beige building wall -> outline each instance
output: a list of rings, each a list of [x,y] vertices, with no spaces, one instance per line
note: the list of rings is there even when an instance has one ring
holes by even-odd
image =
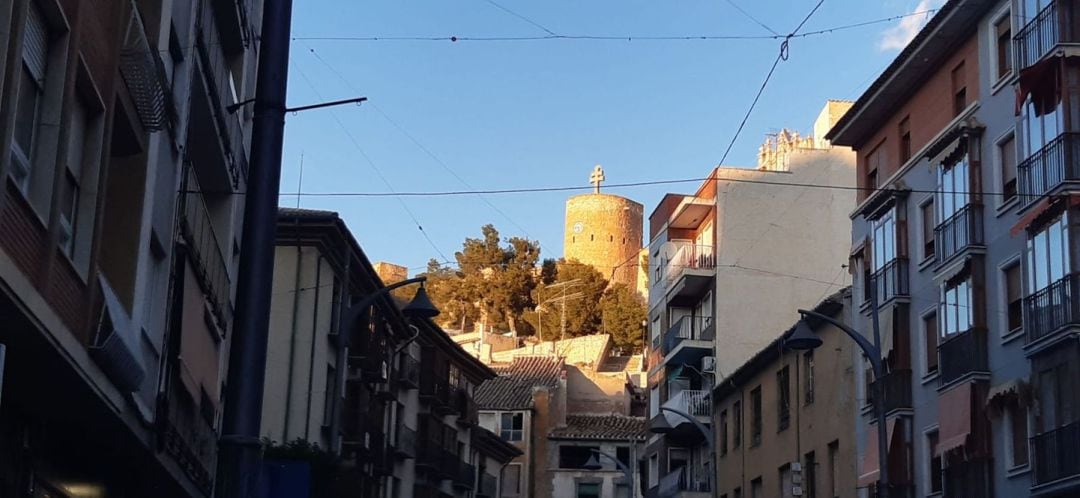
[[[275,252],[275,258],[261,428],[262,436],[281,443],[301,438],[317,443],[323,448],[331,448],[331,443],[322,431],[327,392],[335,382],[328,382],[328,373],[339,374],[336,355],[327,336],[333,329],[334,271],[314,247],[278,247]]]
[[[621,283],[637,291],[638,275],[636,260],[642,247],[643,234],[643,206],[639,203],[616,195],[593,193],[571,197],[566,203],[564,239],[564,259],[575,260],[592,266],[613,283]]]
[[[624,414],[630,414],[630,402],[627,390],[628,376],[623,372],[608,373],[597,372],[595,368],[581,367],[569,363],[566,367],[567,381],[567,412],[577,414],[609,414],[613,413]]]
[[[813,401],[809,401],[805,382],[807,374],[804,352],[786,350],[779,358],[774,352],[770,361],[745,377],[742,373],[735,375],[737,386],[714,401],[714,427],[717,444],[717,470],[718,496],[736,497],[735,489],[740,488],[743,497],[751,496],[752,481],[761,478],[763,497],[785,497],[794,495],[782,492],[780,480],[782,467],[797,462],[803,466],[802,479],[805,487],[811,479],[817,485],[814,496],[825,497],[856,498],[855,457],[855,385],[852,354],[856,346],[842,331],[830,325],[818,327],[817,332],[824,344],[813,352]],[[786,366],[789,370],[791,387],[790,426],[779,431],[778,374]],[[763,415],[760,445],[753,445],[751,437],[752,418],[751,393],[756,387],[761,389]],[[736,401],[742,405],[741,445],[734,447],[734,414]],[[807,456],[812,452],[815,465],[814,478],[810,479]],[[726,418],[728,435],[724,438],[721,417]],[[805,489],[802,496],[809,495]]]
[[[611,337],[606,334],[596,334],[557,341],[549,341],[527,345],[523,347],[491,353],[491,361],[495,363],[511,363],[514,357],[519,356],[546,354],[562,357],[567,364],[579,364],[598,365],[608,353],[611,345]]]
[[[377,274],[382,281],[384,285],[388,285],[408,279],[408,267],[386,262],[379,261],[372,264]]]

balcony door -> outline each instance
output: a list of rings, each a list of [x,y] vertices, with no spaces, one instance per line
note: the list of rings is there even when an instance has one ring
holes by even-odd
[[[1032,97],[1028,96],[1021,109],[1020,124],[1022,155],[1024,159],[1031,157],[1049,144],[1064,132],[1064,113],[1062,109],[1062,102],[1059,98],[1055,107],[1049,112],[1041,112]]]
[[[1047,224],[1040,230],[1030,237],[1028,241],[1029,263],[1028,273],[1030,294],[1047,288],[1052,284],[1060,280],[1070,272],[1070,264],[1067,228],[1067,215],[1063,214]]]

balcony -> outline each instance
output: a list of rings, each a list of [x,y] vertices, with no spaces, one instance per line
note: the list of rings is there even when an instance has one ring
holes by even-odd
[[[713,350],[713,340],[715,336],[715,329],[712,317],[697,317],[683,316],[673,326],[666,331],[663,337],[663,353],[668,363],[693,363]]]
[[[879,305],[886,303],[898,297],[909,297],[908,274],[908,262],[907,258],[898,257],[888,262],[870,275],[870,285],[876,286],[876,294]],[[872,295],[870,286],[864,286],[864,297],[868,303]]]
[[[1024,298],[1024,326],[1027,331],[1027,342],[1031,344],[1053,335],[1070,325],[1080,325],[1080,305],[1076,296],[1080,296],[1080,277],[1075,273],[1067,275],[1035,293]]]
[[[1080,37],[1075,26],[1071,22],[1075,15],[1071,2],[1054,1],[1045,7],[1021,29],[1014,39],[1017,60],[1020,70],[1033,65],[1060,44],[1080,42]]]
[[[231,280],[220,240],[215,232],[211,216],[202,194],[188,193],[180,196],[182,207],[181,232],[187,244],[193,261],[193,265],[210,303],[213,315],[220,330],[229,330],[232,320],[231,289]],[[191,192],[199,192],[200,188],[197,177],[188,170],[186,177],[186,189]]]
[[[683,412],[695,417],[701,424],[709,424],[711,420],[711,399],[707,390],[683,390],[668,399],[662,406]],[[684,443],[691,446],[701,444],[703,436],[693,423],[681,416],[667,411],[661,411],[660,416],[665,417],[672,430],[665,435],[675,443]]]
[[[418,389],[420,385],[420,371],[419,362],[411,356],[407,355],[403,355],[400,359],[398,369],[396,373],[396,377],[403,387],[410,389]]]
[[[981,246],[984,242],[982,206],[977,204],[968,204],[954,213],[934,229],[934,239],[937,261],[940,265],[971,246]]]
[[[199,100],[193,104],[193,121],[200,125],[192,127],[194,140],[198,145],[196,153],[200,158],[214,157],[212,163],[225,165],[214,179],[214,188],[220,190],[238,189],[247,177],[249,130],[245,130],[245,118],[251,115],[252,106],[248,105],[231,114],[225,107],[252,97],[243,93],[243,88],[238,88],[238,71],[245,69],[235,63],[247,64],[250,72],[254,66],[249,61],[253,55],[253,51],[235,51],[231,54],[226,54],[227,44],[221,35],[223,31],[216,9],[203,8],[197,21],[195,51],[199,69],[192,95]]]
[[[992,492],[993,486],[993,468],[992,461],[983,459],[975,459],[961,462],[953,463],[944,469],[943,476],[944,496],[948,497],[983,498],[992,498],[996,495]]]
[[[397,425],[396,440],[393,449],[395,454],[403,458],[416,458],[417,435],[415,431],[402,424]]]
[[[939,355],[940,382],[944,386],[969,374],[980,372],[988,373],[987,342],[985,329],[973,328],[967,331],[945,339],[938,347]]]
[[[498,479],[494,476],[486,472],[480,474],[480,488],[477,493],[477,498],[495,498],[498,490]]]
[[[419,393],[421,402],[429,404],[433,408],[443,410],[450,402],[450,387],[448,381],[448,365],[447,360],[432,348],[424,349],[423,360],[420,366]]]
[[[649,490],[646,496],[659,498],[663,497],[702,498],[711,496],[711,486],[707,478],[690,476],[691,472],[686,467],[682,467],[660,478],[660,480],[657,486]]]
[[[683,244],[676,247],[672,253],[662,263],[661,271],[664,277],[664,285],[668,295],[669,304],[678,306],[684,303],[694,303],[712,288],[711,284],[715,276],[716,258],[713,246],[705,245]]]
[[[883,377],[881,381],[884,388],[884,400],[886,414],[896,410],[913,408],[912,399],[912,373],[910,369],[904,370],[896,370],[888,373]],[[872,390],[870,394],[870,403],[874,403],[873,393],[877,391]]]
[[[1080,476],[1080,420],[1061,427],[1057,429],[1039,434],[1031,438],[1031,443],[1034,471],[1034,485],[1040,485],[1067,478]]]
[[[474,427],[478,422],[478,407],[470,394],[463,388],[456,388],[454,404],[459,415],[457,419],[458,424],[465,427]]]
[[[474,465],[461,462],[458,465],[458,470],[453,479],[453,485],[455,489],[474,489],[476,474],[476,469]]]
[[[1062,134],[1021,162],[1017,165],[1018,193],[1021,203],[1026,206],[1038,201],[1041,197],[1053,191],[1063,183],[1080,180],[1080,133],[1067,132]]]

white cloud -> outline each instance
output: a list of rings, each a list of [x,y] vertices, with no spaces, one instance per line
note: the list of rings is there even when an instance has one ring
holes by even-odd
[[[878,45],[880,51],[901,50],[911,41],[930,18],[933,14],[923,14],[905,17],[899,20],[898,24],[889,28],[882,32]],[[918,4],[910,13],[916,13],[938,8],[945,2],[942,0],[920,0]]]

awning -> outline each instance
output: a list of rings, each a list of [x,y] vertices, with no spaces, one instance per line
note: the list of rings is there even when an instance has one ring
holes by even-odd
[[[996,416],[1003,412],[1004,407],[1010,403],[1015,403],[1020,406],[1029,406],[1031,403],[1031,389],[1029,384],[1023,379],[1015,379],[993,386],[989,390],[987,397],[986,406],[990,412]]]
[[[1037,205],[1032,208],[1014,224],[1010,231],[1010,235],[1014,237],[1019,235],[1037,220],[1045,214],[1050,208],[1055,206],[1062,201],[1062,197],[1048,197],[1040,201]],[[1080,205],[1080,196],[1074,195],[1069,195],[1066,208],[1068,208]]]
[[[940,164],[944,162],[960,149],[961,145],[967,144],[964,136],[956,136],[952,141],[945,146],[936,154],[930,159],[930,163],[933,167],[937,168]]]
[[[867,442],[865,451],[860,459],[860,469],[858,479],[858,487],[865,487],[877,482],[880,471],[878,433],[878,429],[877,425],[870,425],[866,433]],[[887,428],[887,443],[890,447],[894,445],[892,441],[894,435],[896,431],[896,419],[890,419],[886,422]]]
[[[939,418],[939,443],[937,449],[937,454],[942,455],[965,444],[972,430],[972,413],[973,383],[965,382],[940,395],[938,404]]]

